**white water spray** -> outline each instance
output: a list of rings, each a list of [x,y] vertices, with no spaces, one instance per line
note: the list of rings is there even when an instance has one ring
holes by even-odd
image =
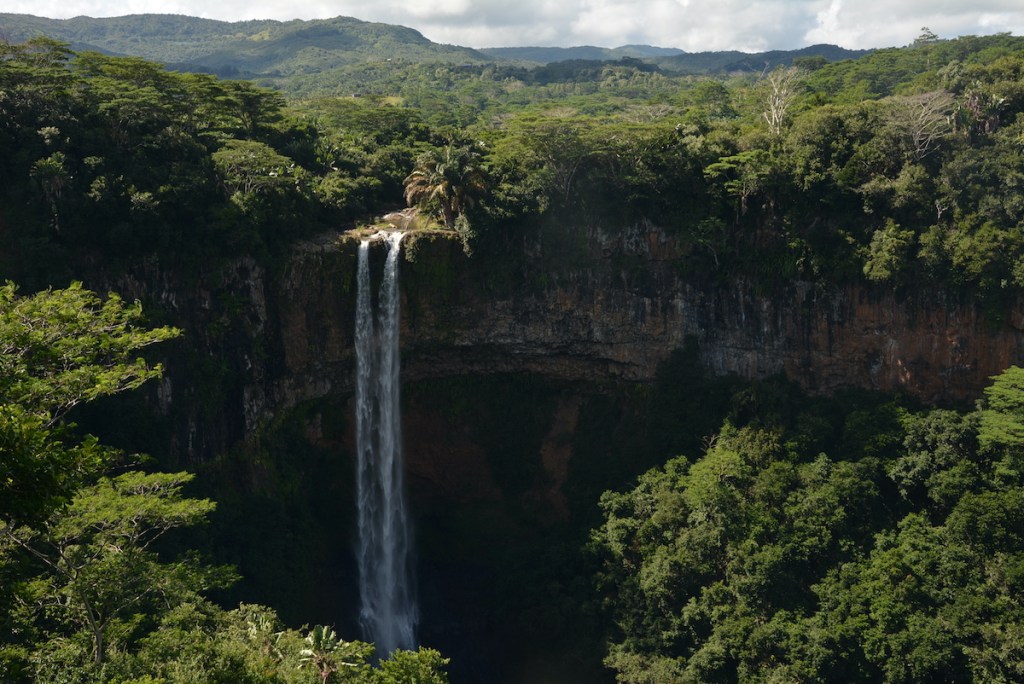
[[[359,249],[357,281],[357,313],[355,335],[357,363],[356,399],[357,403],[357,495],[359,539],[358,560],[360,587],[360,621],[365,639],[376,644],[379,654],[385,656],[397,648],[410,649],[415,647],[415,629],[418,619],[411,561],[411,534],[405,504],[399,395],[399,330],[398,261],[402,232],[388,234],[389,248],[379,295],[378,314],[374,321],[369,272],[369,240],[362,241]]]

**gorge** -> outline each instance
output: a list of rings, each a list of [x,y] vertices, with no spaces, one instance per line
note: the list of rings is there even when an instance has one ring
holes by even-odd
[[[767,292],[742,281],[718,284],[689,279],[678,267],[680,253],[669,234],[646,222],[610,236],[595,226],[574,226],[588,250],[568,268],[529,272],[513,286],[495,282],[486,257],[466,258],[458,242],[436,234],[407,235],[400,287],[403,422],[411,516],[420,531],[421,638],[455,656],[454,672],[471,677],[529,666],[503,661],[495,643],[516,644],[548,664],[566,655],[535,655],[560,646],[551,633],[530,622],[531,603],[502,576],[539,563],[537,556],[580,543],[576,535],[595,521],[594,502],[601,491],[638,474],[662,458],[699,449],[699,442],[672,437],[675,417],[650,418],[651,407],[682,391],[695,404],[668,403],[686,414],[714,401],[697,377],[767,378],[784,375],[811,393],[833,393],[851,387],[905,394],[927,401],[966,402],[1024,350],[1024,332],[1018,319],[994,320],[968,298],[918,292],[904,296],[863,286],[826,287],[800,282]],[[203,413],[201,397],[175,395],[176,387],[202,387],[186,358],[171,356],[159,400],[166,411],[169,450],[223,472],[210,458],[221,451],[268,452],[231,467],[234,490],[289,511],[319,551],[281,539],[265,543],[307,567],[273,569],[242,553],[225,557],[243,570],[244,588],[268,599],[279,594],[284,572],[299,586],[329,575],[354,578],[362,571],[345,561],[345,533],[318,518],[333,515],[345,531],[359,495],[343,483],[357,471],[358,437],[356,364],[359,259],[365,254],[371,271],[382,272],[395,252],[378,239],[363,248],[360,239],[330,233],[297,245],[284,267],[269,273],[245,259],[224,270],[224,278],[204,280],[191,302],[170,273],[140,269],[113,285],[127,295],[165,303],[193,334],[189,344],[225,361],[217,413]],[[351,612],[357,596],[289,590],[284,613],[332,621]],[[289,482],[331,493],[332,503],[292,502]],[[571,580],[552,557],[541,576],[551,590]],[[232,313],[217,309],[216,301],[237,302]],[[711,424],[692,429],[698,439],[716,428]],[[333,415],[352,416],[334,427]]]

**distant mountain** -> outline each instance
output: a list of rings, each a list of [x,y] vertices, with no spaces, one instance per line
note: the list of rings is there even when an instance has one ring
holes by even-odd
[[[677,48],[668,48],[645,45],[627,45],[612,49],[616,55],[621,57],[644,58],[658,58],[686,54],[686,52]]]
[[[76,50],[91,49],[113,54],[137,56],[165,63],[178,68],[241,76],[282,76],[311,73],[347,64],[394,59],[464,63],[479,63],[493,60],[472,49],[434,43],[414,29],[344,17],[322,20],[281,22],[268,20],[226,22],[175,15],[135,15],[113,18],[79,17],[62,21],[25,15],[0,14],[0,39],[18,43],[40,34],[68,42]]]
[[[584,46],[566,48],[552,47],[513,47],[480,49],[479,52],[498,60],[533,65],[582,60],[599,61],[613,61],[624,57],[640,59],[654,63],[667,71],[694,74],[758,71],[780,65],[790,65],[795,58],[818,56],[823,57],[829,62],[856,58],[868,54],[870,50],[849,50],[831,45],[817,45],[790,51],[771,51],[759,53],[748,53],[737,51],[728,51],[689,53],[675,48],[663,48],[644,45],[629,45],[616,48]]]
[[[78,17],[65,20],[57,20],[26,15],[0,14],[0,37],[11,42],[20,42],[39,35],[44,35],[70,43],[74,50],[94,49],[113,54],[133,55],[159,61],[184,63],[210,53],[229,43],[270,30],[276,22],[264,21],[241,22],[237,24],[177,15],[137,15],[109,18]]]
[[[683,51],[675,48],[663,48],[645,45],[629,45],[616,48],[607,48],[591,46],[581,46],[565,48],[557,47],[521,47],[483,48],[478,51],[497,60],[539,64],[576,60],[589,60],[602,61],[615,60],[625,57],[644,59],[666,57],[687,54]]]
[[[794,59],[802,57],[821,57],[830,62],[848,59],[857,59],[873,51],[869,50],[850,50],[832,45],[820,44],[795,50],[784,51],[778,50],[756,53],[747,53],[736,51],[689,53],[660,58],[653,60],[663,69],[680,73],[699,74],[761,71],[781,65],[790,66]]]
[[[76,50],[96,50],[110,54],[139,56],[183,70],[202,71],[230,77],[251,78],[287,88],[283,81],[311,77],[359,64],[441,62],[460,65],[505,62],[526,66],[581,61],[606,62],[627,59],[647,61],[666,71],[691,74],[755,71],[791,63],[794,58],[818,56],[830,61],[861,57],[869,51],[846,50],[832,45],[818,45],[791,51],[775,51],[752,54],[735,51],[688,53],[678,49],[636,45],[607,48],[592,46],[569,47],[520,47],[475,49],[434,43],[412,28],[341,17],[319,20],[225,22],[178,15],[150,14],[108,18],[79,17],[59,20],[16,14],[0,14],[0,40],[18,43],[40,34],[67,42]]]

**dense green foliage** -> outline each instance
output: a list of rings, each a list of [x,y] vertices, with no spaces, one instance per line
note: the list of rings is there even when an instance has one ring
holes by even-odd
[[[677,458],[641,477],[634,490],[602,497],[605,520],[593,540],[605,560],[601,580],[617,628],[607,660],[622,682],[837,681],[853,682],[1018,681],[1022,675],[1020,627],[1024,612],[1020,596],[1024,543],[1021,510],[1024,492],[1018,458],[1021,436],[1011,427],[1022,418],[1018,367],[997,377],[981,410],[965,414],[949,410],[913,411],[893,403],[843,406],[834,400],[809,405],[784,401],[781,414],[761,409],[742,427],[729,421],[699,458]]]
[[[79,487],[101,472],[112,455],[92,438],[78,439],[64,422],[67,412],[78,404],[129,390],[161,374],[162,368],[136,355],[143,348],[178,336],[181,332],[168,326],[149,330],[141,327],[141,308],[137,303],[129,305],[114,294],[104,300],[76,283],[64,290],[46,290],[31,296],[21,296],[10,282],[0,289],[0,412],[5,456],[0,463],[0,520],[11,525],[44,519],[53,509],[62,506]]]
[[[366,97],[311,98],[286,109],[280,96],[242,82],[169,72],[139,59],[72,54],[48,40],[5,48],[0,67],[5,145],[2,224],[28,256],[85,248],[126,255],[158,249],[164,254],[248,253],[280,245],[322,227],[397,205],[423,161],[474,148],[472,185],[475,202],[463,212],[481,244],[505,251],[508,239],[553,219],[624,224],[647,220],[666,228],[690,253],[689,272],[723,278],[742,274],[758,279],[800,278],[831,283],[863,278],[896,286],[924,280],[991,293],[1024,284],[1020,173],[1024,59],[1019,38],[995,37],[921,42],[909,48],[876,52],[859,60],[813,65],[725,81],[674,76],[641,61],[559,63],[539,68],[392,62],[384,73],[362,65]],[[450,228],[459,212],[440,203],[439,213]]]
[[[211,76],[173,73],[137,58],[114,58],[92,53],[73,55],[61,45],[41,38],[25,45],[0,45],[0,145],[6,152],[0,162],[0,228],[9,241],[3,263],[7,272],[24,272],[47,283],[61,276],[62,256],[102,251],[107,259],[160,252],[164,259],[184,261],[276,249],[291,240],[362,214],[386,199],[393,204],[401,197],[401,179],[408,173],[414,152],[407,147],[393,150],[391,134],[404,142],[416,131],[381,129],[373,139],[362,139],[362,131],[382,120],[371,110],[362,128],[354,130],[326,129],[310,119],[288,118],[281,96],[240,81],[221,81]]]
[[[490,145],[489,161],[494,179],[492,215],[552,211],[601,224],[650,220],[671,230],[692,252],[687,270],[726,276],[842,282],[862,278],[895,286],[924,281],[991,292],[1020,285],[1019,201],[1022,53],[1018,39],[999,37],[920,45],[793,74],[787,81],[772,76],[752,84],[705,81],[675,90],[658,104],[612,95],[620,85],[602,82],[589,98],[562,98],[557,109],[532,106],[494,126],[481,126],[480,134]]]

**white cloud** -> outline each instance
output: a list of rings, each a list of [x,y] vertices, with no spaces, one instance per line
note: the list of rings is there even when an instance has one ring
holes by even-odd
[[[284,0],[114,0],[3,0],[0,11],[63,18],[75,16],[115,16],[144,13],[175,13],[223,20],[324,18],[342,15],[414,27],[432,40],[474,47],[544,45],[572,46],[586,44],[608,46],[641,43],[680,48],[690,51],[738,49],[746,51],[796,48],[815,43],[832,43],[852,48],[905,45],[913,41],[925,25],[941,37],[1002,32],[1024,35],[1024,4],[1019,0],[732,0],[519,0],[418,0],[414,4],[395,0],[313,0],[299,4]]]
[[[861,0],[851,1],[833,0],[828,9],[817,17],[817,25],[804,35],[804,43],[833,43],[851,47],[876,47],[908,45],[922,33],[922,28],[926,27],[942,38],[952,38],[960,35],[1011,32],[1018,35],[1024,34],[1024,7],[1016,0],[981,0],[972,3],[959,0]]]
[[[406,10],[411,17],[433,19],[447,17],[457,18],[465,15],[472,10],[470,0],[417,0],[406,5]]]
[[[839,15],[842,5],[842,0],[831,0],[828,7],[824,10],[817,13],[816,17],[817,25],[812,31],[818,31],[825,35],[836,33],[839,29]]]

